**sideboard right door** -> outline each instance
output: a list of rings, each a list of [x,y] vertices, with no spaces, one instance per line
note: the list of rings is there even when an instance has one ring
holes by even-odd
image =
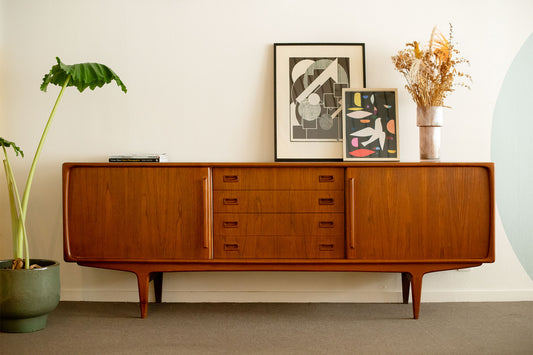
[[[493,203],[493,169],[490,163],[485,166],[481,165],[412,164],[380,167],[370,166],[347,168],[346,177],[346,243],[347,257],[351,259],[398,261],[433,261],[471,260],[494,261]]]

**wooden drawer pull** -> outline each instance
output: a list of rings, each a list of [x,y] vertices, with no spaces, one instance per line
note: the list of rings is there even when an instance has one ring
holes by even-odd
[[[320,244],[319,245],[319,250],[322,251],[334,251],[334,244],[330,243],[322,243]]]
[[[319,205],[334,205],[334,199],[332,198],[319,198]]]
[[[239,249],[239,244],[235,243],[231,244],[225,243],[224,246],[224,251],[238,251]]]
[[[230,183],[234,183],[239,182],[239,176],[237,175],[224,175],[223,178],[223,182]]]
[[[319,224],[319,228],[333,228],[334,226],[334,222],[332,221],[320,221]]]
[[[223,204],[226,205],[238,205],[239,203],[237,198],[224,198],[223,200]]]
[[[223,227],[226,228],[238,228],[238,221],[224,221],[223,223]]]
[[[319,178],[319,182],[322,183],[334,182],[335,181],[334,176],[330,175],[320,175]]]

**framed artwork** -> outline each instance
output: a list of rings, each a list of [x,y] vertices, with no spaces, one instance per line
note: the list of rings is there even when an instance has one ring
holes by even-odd
[[[342,90],[351,87],[365,87],[365,48],[363,43],[318,44],[302,44],[278,43],[274,45],[275,99],[275,161],[342,160],[343,153],[342,142],[343,133],[342,118]]]
[[[347,88],[342,91],[343,109],[342,117],[343,125],[343,160],[348,161],[399,161],[399,145],[397,95],[397,89],[363,89]]]

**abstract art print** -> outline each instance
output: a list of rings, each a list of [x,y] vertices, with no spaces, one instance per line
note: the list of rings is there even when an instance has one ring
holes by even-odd
[[[365,73],[364,44],[284,44],[274,44],[275,70],[275,161],[322,160],[342,160],[343,123],[342,118],[342,90],[351,87],[365,87]]]
[[[348,161],[399,161],[399,146],[397,96],[397,89],[361,89],[347,88],[342,91],[343,105],[342,119],[344,128],[343,135],[343,160]]]

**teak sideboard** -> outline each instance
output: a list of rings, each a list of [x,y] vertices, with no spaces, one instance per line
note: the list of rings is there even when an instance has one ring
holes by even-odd
[[[418,319],[423,275],[430,272],[474,267],[495,260],[494,231],[494,163],[326,163],[64,163],[63,170],[64,260],[86,266],[134,272],[138,280],[141,317],[147,317],[149,284],[153,279],[157,303],[161,301],[163,272],[190,271],[356,271],[401,273],[403,302],[407,303],[411,288],[414,319]]]

